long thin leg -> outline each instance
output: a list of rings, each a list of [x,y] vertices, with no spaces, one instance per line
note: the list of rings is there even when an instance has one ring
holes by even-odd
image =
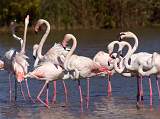
[[[24,99],[25,100],[26,100],[23,89],[21,81],[20,83],[21,93]]]
[[[54,91],[52,101],[54,104],[56,101],[56,91],[57,93],[56,88],[56,81],[53,81],[53,85]]]
[[[87,110],[89,106],[90,94],[90,82],[88,77],[87,79],[87,98],[86,96],[87,104]]]
[[[49,108],[49,105],[47,104],[43,101],[42,101],[40,97],[44,89],[48,83],[48,82],[47,80],[39,93],[37,97],[38,102],[39,101],[47,107]]]
[[[152,108],[152,85],[151,80],[149,75],[149,83],[150,95],[150,105]]]
[[[15,78],[15,102],[17,99],[17,80]]]
[[[112,91],[111,82],[111,77],[112,76],[108,75],[108,96],[111,96]]]
[[[158,92],[159,99],[160,101],[160,92],[159,83],[158,79],[159,80],[157,76],[156,75],[156,80]]]
[[[139,76],[137,76],[137,105],[139,106],[140,97],[140,93],[139,80]]]
[[[140,98],[142,102],[143,100],[143,93],[144,95],[143,90],[143,80],[141,75],[140,78]]]
[[[65,82],[66,81],[62,81],[64,87],[65,97],[65,103],[69,102],[68,101],[68,94]]]
[[[11,100],[12,95],[12,91],[11,78],[11,73],[9,73],[9,89],[10,101],[11,102],[12,98]]]
[[[49,103],[48,99],[49,87],[49,83],[47,83],[47,89],[46,102],[47,106]]]
[[[80,96],[80,100],[81,110],[83,113],[83,102],[82,89],[80,84],[80,80],[78,80],[78,85]]]
[[[27,89],[28,96],[33,103],[35,103],[35,102],[32,98],[30,92],[27,79],[25,79],[25,81]]]

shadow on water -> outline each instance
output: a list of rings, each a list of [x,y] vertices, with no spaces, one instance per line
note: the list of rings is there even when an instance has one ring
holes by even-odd
[[[113,89],[111,98],[107,96],[107,79],[104,77],[95,77],[91,79],[90,102],[88,111],[85,106],[86,102],[85,100],[86,92],[86,81],[82,80],[81,82],[83,90],[84,104],[84,110],[83,114],[80,110],[79,95],[77,84],[77,81],[72,81],[70,80],[66,81],[66,86],[67,84],[69,95],[69,99],[68,104],[69,105],[65,106],[64,101],[64,91],[63,86],[61,81],[58,81],[57,86],[57,103],[53,105],[48,109],[39,103],[34,104],[27,100],[27,102],[24,101],[20,93],[19,86],[18,89],[18,98],[16,103],[13,101],[11,104],[9,101],[9,94],[8,73],[5,71],[1,71],[0,74],[0,119],[5,118],[19,119],[20,118],[26,119],[30,118],[37,119],[52,119],[50,118],[59,119],[73,119],[77,118],[88,119],[92,118],[93,119],[118,119],[116,118],[123,119],[159,119],[160,116],[159,111],[158,92],[157,94],[156,84],[155,80],[152,80],[153,88],[153,108],[151,112],[149,105],[149,90],[148,81],[146,77],[143,81],[144,93],[144,108],[140,109],[140,110],[136,108],[136,82],[135,78],[126,78],[116,74],[112,78],[112,87]],[[76,54],[82,55],[93,58],[96,53],[101,50],[107,51],[107,44],[112,41],[117,40],[117,36],[121,30],[95,30],[91,31],[87,30],[83,30],[81,31],[65,31],[57,32],[59,31],[54,31],[50,34],[49,39],[45,44],[44,52],[48,49],[56,42],[60,42],[63,38],[64,34],[69,33],[73,33],[77,38],[78,42],[78,46],[76,50]],[[142,29],[138,30],[131,30],[136,33],[139,39],[139,51],[144,51],[151,52],[160,50],[159,45],[160,29]],[[4,52],[13,47],[18,49],[20,46],[18,42],[14,40],[10,34],[1,34],[0,41],[0,55],[3,56]],[[27,47],[26,54],[30,57],[29,62],[31,65],[29,70],[32,70],[33,61],[32,54],[32,48],[33,44],[38,43],[40,40],[42,33],[38,36],[29,31],[27,38]],[[44,82],[41,82],[33,79],[29,79],[29,85],[31,92],[31,94],[35,99],[42,86]],[[53,84],[51,81],[50,86],[50,92],[49,99],[53,98],[52,97],[53,91]],[[14,88],[14,77],[12,77],[12,88]],[[12,97],[14,99],[14,89]],[[154,75],[151,79],[155,79]],[[45,95],[43,93],[43,100]]]

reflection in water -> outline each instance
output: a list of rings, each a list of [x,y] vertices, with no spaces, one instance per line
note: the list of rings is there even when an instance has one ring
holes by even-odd
[[[91,83],[90,96],[91,94],[89,109],[87,110],[84,103],[84,111],[85,112],[81,113],[80,108],[79,97],[79,93],[77,87],[77,82],[68,80],[66,84],[68,88],[69,98],[69,102],[67,106],[65,106],[64,101],[64,96],[63,87],[61,81],[58,81],[57,86],[57,102],[54,106],[53,104],[50,109],[45,108],[40,103],[33,104],[29,101],[25,102],[20,93],[18,96],[18,100],[15,105],[15,103],[9,103],[9,94],[8,75],[6,71],[1,71],[0,74],[0,119],[4,118],[8,118],[35,119],[52,119],[50,118],[59,119],[73,119],[77,118],[84,119],[118,119],[154,119],[159,119],[160,115],[159,112],[159,108],[158,95],[156,87],[155,77],[152,77],[153,93],[153,109],[154,110],[150,111],[149,104],[149,91],[148,80],[144,79],[143,83],[144,93],[144,108],[140,109],[136,109],[136,82],[135,78],[125,78],[119,75],[114,75],[112,79],[112,84],[113,88],[112,97],[107,97],[107,87],[106,89],[107,82],[107,78],[103,77],[95,77],[91,79]],[[78,48],[76,49],[76,53],[93,58],[94,55],[100,50],[107,51],[107,44],[112,41],[117,39],[117,35],[121,30],[95,30],[93,31],[60,31],[62,32],[55,31],[49,36],[49,40],[44,45],[44,50],[48,49],[56,42],[60,42],[63,38],[64,34],[69,33],[73,33],[77,37],[78,43]],[[151,52],[160,50],[159,45],[159,37],[160,39],[159,29],[147,29],[143,30],[131,30],[137,34],[140,40],[139,47],[139,51],[144,51]],[[5,51],[12,47],[19,48],[20,46],[18,42],[13,39],[11,35],[5,34],[1,34],[0,41],[0,55],[4,56],[3,55]],[[34,59],[31,57],[32,53],[32,48],[33,44],[38,43],[42,34],[37,36],[31,32],[27,38],[27,55],[30,57],[29,62],[31,64],[30,69],[31,71]],[[40,89],[44,82],[37,81],[33,79],[34,80],[29,80],[29,85],[31,90],[31,94],[35,99]],[[86,80],[81,81],[84,97],[85,99],[86,93]],[[49,98],[51,98],[53,91],[53,87],[51,84]],[[12,88],[14,86],[13,82]]]

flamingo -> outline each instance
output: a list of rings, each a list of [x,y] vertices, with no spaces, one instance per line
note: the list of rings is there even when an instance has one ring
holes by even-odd
[[[63,47],[66,47],[69,41],[71,40],[73,41],[73,45],[72,45],[71,49],[67,55],[65,59],[64,65],[64,69],[68,71],[74,71],[74,79],[78,79],[78,86],[80,94],[80,98],[81,108],[82,106],[83,101],[82,94],[82,90],[80,84],[80,79],[78,78],[86,78],[87,80],[87,107],[88,109],[89,95],[89,79],[93,76],[98,75],[100,73],[105,72],[110,73],[107,69],[101,66],[96,63],[91,59],[87,57],[81,56],[80,56],[73,54],[74,50],[75,50],[77,45],[77,41],[75,37],[71,34],[66,34],[63,41],[62,42]]]
[[[131,72],[136,71],[135,73],[138,77],[140,73],[139,72],[139,66],[142,65],[145,70],[149,70],[151,67],[152,66],[148,64],[148,61],[150,61],[152,56],[152,54],[144,52],[141,52],[133,54],[136,50],[138,46],[138,39],[136,35],[131,32],[121,32],[120,35],[120,40],[124,39],[125,38],[133,38],[135,40],[135,44],[133,48],[132,49],[130,45],[130,48],[128,43],[127,45],[129,48],[128,52],[127,53],[125,58],[124,59],[124,64],[127,70],[129,70]],[[149,76],[150,95],[150,99],[152,99],[152,91],[151,80]],[[142,86],[142,78],[140,81],[141,81],[140,84],[141,85],[140,88],[141,86],[140,91],[141,89],[140,93],[141,97],[143,95]],[[139,80],[139,79],[137,79],[137,82],[139,86]],[[152,101],[150,101],[150,105],[152,105]],[[128,63],[129,61],[130,59],[130,64]],[[140,74],[142,75],[140,76],[146,76],[144,75]]]
[[[13,65],[12,67],[13,60],[16,54],[18,54],[18,52],[14,49],[13,48],[11,49],[4,54],[3,63],[4,61],[3,65],[4,63],[4,70],[7,70],[9,73],[9,83],[10,91],[9,89],[10,95],[10,102],[11,100],[11,94],[12,96],[11,91],[12,93],[11,88],[11,84],[10,77],[11,79],[11,74],[15,73],[14,72]],[[22,38],[19,37],[15,35],[15,29],[16,25],[15,27],[15,22],[11,22],[11,26],[12,34],[15,39],[20,41],[21,45],[21,49],[22,47],[23,42]],[[17,88],[16,83],[17,83],[15,80],[15,99],[16,101],[16,97],[17,93],[16,95],[16,88],[17,90],[16,86]],[[21,86],[21,90],[22,92],[22,88]]]
[[[25,23],[24,36],[22,46],[20,52],[15,53],[15,54],[12,60],[12,65],[13,71],[15,75],[18,82],[20,83],[21,87],[21,91],[24,98],[25,99],[24,93],[23,91],[21,82],[22,82],[24,79],[26,84],[27,90],[27,92],[29,97],[32,101],[33,103],[34,101],[31,96],[30,93],[27,80],[28,79],[24,78],[24,76],[28,71],[27,72],[29,64],[28,63],[26,59],[28,59],[28,58],[25,54],[26,39],[27,29],[29,22],[29,15],[27,15],[27,17],[25,19]]]
[[[110,43],[109,43],[107,47],[108,47],[108,49],[109,53],[103,52],[105,51],[100,51],[94,56],[93,61],[100,65],[101,66],[108,68],[112,73],[112,76],[115,72],[114,67],[113,63],[114,65],[113,60],[116,56],[117,58],[117,53],[112,53],[112,55],[110,55],[113,50],[114,45],[112,45],[120,42],[118,41],[114,41]],[[111,80],[111,76],[109,74],[108,76],[108,95],[111,95],[112,89],[111,85],[111,81],[109,80]]]
[[[37,66],[39,61],[42,62],[50,61],[54,64],[62,66],[66,55],[67,55],[68,51],[64,49],[62,45],[59,43],[55,43],[53,47],[48,50],[47,53],[46,52],[43,56],[41,53],[43,45],[50,31],[50,26],[49,22],[43,19],[39,19],[35,27],[35,31],[37,32],[39,31],[39,27],[43,24],[46,24],[47,28],[46,32],[42,38],[39,44],[40,45],[36,44],[33,47],[33,56],[36,57],[35,64],[34,62],[34,67],[36,67]],[[54,95],[52,101],[55,102],[56,100],[56,81],[53,81],[54,85]],[[67,90],[66,85],[64,81],[62,81],[63,83],[65,93],[66,101],[67,103]],[[46,99],[47,103],[49,102]],[[37,54],[37,58],[36,56]]]
[[[156,82],[158,91],[159,98],[160,100],[160,91],[159,84],[158,80],[160,76],[160,63],[159,62],[160,58],[160,54],[159,54],[156,52],[155,51],[152,55],[152,57],[151,61],[148,61],[148,64],[151,65],[152,68],[150,70],[144,71],[145,67],[142,65],[140,65],[138,70],[140,74],[145,76],[149,76],[153,74],[157,74],[156,78]]]

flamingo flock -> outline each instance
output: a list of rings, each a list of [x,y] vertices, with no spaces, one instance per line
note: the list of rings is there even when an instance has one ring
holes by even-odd
[[[16,51],[13,47],[3,55],[5,56],[0,60],[0,70],[7,70],[9,74],[9,89],[10,101],[12,101],[12,92],[11,75],[15,75],[16,78],[15,83],[15,101],[17,97],[17,82],[21,88],[21,93],[25,101],[26,99],[23,89],[22,82],[25,81],[28,96],[34,104],[36,103],[34,99],[32,99],[29,88],[27,79],[31,78],[45,82],[39,93],[37,95],[37,100],[44,105],[49,108],[49,83],[53,81],[53,93],[52,102],[56,103],[56,81],[61,80],[63,84],[66,104],[68,101],[68,96],[67,87],[64,81],[69,79],[78,81],[78,87],[80,98],[80,103],[83,107],[83,98],[82,89],[80,81],[83,79],[87,81],[87,91],[86,102],[87,108],[89,107],[90,87],[90,82],[93,76],[105,76],[108,80],[108,95],[111,96],[112,90],[111,82],[111,78],[113,74],[118,73],[126,77],[130,77],[135,76],[137,79],[137,106],[141,105],[143,101],[143,86],[142,81],[144,76],[147,76],[148,78],[150,93],[150,104],[152,107],[152,87],[150,75],[157,74],[156,81],[159,98],[160,100],[160,92],[158,79],[160,76],[160,65],[159,61],[160,59],[160,55],[156,52],[152,53],[143,52],[135,53],[138,47],[138,37],[134,33],[130,32],[121,32],[119,35],[119,39],[108,44],[108,52],[100,51],[95,55],[93,59],[75,54],[74,52],[77,46],[77,40],[75,36],[71,34],[65,34],[64,38],[61,43],[56,43],[44,54],[42,54],[43,46],[50,32],[50,26],[49,22],[43,19],[39,19],[36,24],[34,29],[36,33],[44,23],[46,26],[46,31],[38,44],[33,44],[33,56],[35,59],[33,66],[34,66],[33,70],[29,71],[28,72],[28,68],[31,64],[28,63],[29,58],[26,54],[27,30],[29,22],[29,15],[27,15],[24,22],[25,23],[24,34],[23,39],[19,37],[15,33],[16,21],[11,22],[11,27],[12,35],[14,39],[19,41],[20,45],[20,51]],[[132,47],[129,42],[124,40],[134,40],[135,44]],[[46,94],[45,100],[42,99],[42,94],[45,90]],[[125,55],[121,53],[125,50],[124,47],[128,47],[127,52]],[[73,41],[71,47],[68,47],[69,41]],[[115,45],[119,46],[115,52]]]

